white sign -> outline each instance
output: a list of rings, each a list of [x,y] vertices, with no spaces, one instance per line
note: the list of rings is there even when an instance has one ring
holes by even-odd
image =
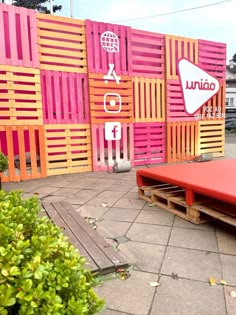
[[[105,139],[109,141],[110,140],[120,140],[121,138],[121,123],[119,122],[106,122],[105,125]]]
[[[186,112],[191,115],[195,113],[209,100],[219,91],[220,86],[219,81],[197,66],[191,62],[185,59],[181,59],[178,64],[181,83],[184,99]]]
[[[105,51],[113,53],[119,53],[119,40],[118,36],[114,33],[109,31],[105,31],[101,36],[100,41],[102,46]]]
[[[104,96],[104,108],[105,112],[110,113],[118,113],[120,112],[122,107],[122,103],[121,96],[119,94],[115,93],[106,93]]]
[[[117,75],[114,68],[114,64],[109,64],[109,70],[107,75],[103,76],[104,80],[105,78],[105,83],[108,83],[108,80],[115,80],[118,85],[120,82],[121,77],[117,76]]]

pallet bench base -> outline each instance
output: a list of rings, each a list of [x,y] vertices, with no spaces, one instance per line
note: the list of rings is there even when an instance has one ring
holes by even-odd
[[[186,199],[186,190],[178,186],[174,186],[166,183],[158,183],[157,185],[149,186],[139,186],[138,191],[139,198],[144,200],[161,208],[168,211],[173,214],[195,224],[200,224],[205,223],[211,220],[216,219],[236,227],[236,217],[231,215],[230,210],[236,207],[235,205],[233,205],[215,200],[206,196],[195,194],[194,197],[194,202],[191,206],[187,204]]]
[[[99,235],[80,215],[68,202],[55,202],[53,203],[43,203],[42,205],[45,210],[47,216],[52,220],[54,224],[62,228],[64,233],[69,239],[72,244],[79,250],[80,255],[85,257],[88,263],[87,268],[94,272],[101,274],[104,274],[116,271],[118,268],[127,266],[127,265],[114,249],[106,242],[104,238]]]

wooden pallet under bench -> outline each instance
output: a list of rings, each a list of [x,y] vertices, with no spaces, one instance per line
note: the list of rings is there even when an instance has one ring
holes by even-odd
[[[166,183],[158,183],[157,185],[149,186],[140,186],[138,189],[139,198],[144,200],[159,207],[168,211],[171,213],[180,217],[195,224],[201,224],[211,220],[216,219],[229,224],[236,227],[236,217],[232,216],[233,211],[229,210],[235,208],[235,205],[233,205],[210,198],[209,197],[197,194],[194,195],[194,202],[191,206],[186,203],[186,190],[178,186],[171,185]]]
[[[62,228],[64,233],[69,239],[69,240],[79,251],[80,255],[85,257],[87,261],[86,268],[90,269],[93,273],[106,274],[115,271],[121,267],[126,267],[128,264],[124,262],[118,253],[107,243],[103,237],[99,235],[97,231],[94,230],[90,224],[85,221],[75,209],[67,202],[55,202],[51,203],[42,203],[42,205],[45,210],[47,216],[52,220],[54,224]]]

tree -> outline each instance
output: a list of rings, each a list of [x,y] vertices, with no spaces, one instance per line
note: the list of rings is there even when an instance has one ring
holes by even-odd
[[[0,191],[2,188],[2,175],[4,172],[8,167],[8,160],[6,156],[1,152],[0,153]]]
[[[234,54],[233,57],[233,62],[236,63],[236,54]]]
[[[46,4],[49,1],[47,0],[13,0],[12,4],[19,7],[24,7],[30,9],[36,10],[43,13],[49,14],[50,12]],[[59,11],[62,9],[62,5],[53,5],[53,12]]]

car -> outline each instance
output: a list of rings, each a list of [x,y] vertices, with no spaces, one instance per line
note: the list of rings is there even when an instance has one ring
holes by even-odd
[[[236,132],[236,120],[229,120],[231,121],[226,121],[225,124],[225,128],[228,132],[232,133],[230,132]]]

